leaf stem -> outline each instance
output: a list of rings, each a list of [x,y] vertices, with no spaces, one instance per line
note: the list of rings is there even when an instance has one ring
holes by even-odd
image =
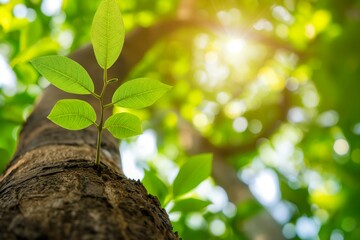
[[[97,165],[101,164],[100,163],[100,155],[102,136],[103,127],[104,117],[104,110],[105,108],[103,100],[104,94],[108,83],[107,80],[107,70],[106,65],[104,69],[103,80],[103,87],[101,93],[98,98],[100,106],[100,118],[99,123],[97,126],[98,131],[97,142],[97,147],[95,163]]]
[[[104,105],[104,109],[108,108],[114,105],[113,103],[109,103]]]
[[[95,164],[98,165],[100,164],[100,152],[101,148],[102,134],[102,129],[101,125],[99,125],[98,130],[97,142],[97,146],[96,157]]]
[[[93,96],[98,99],[100,99],[100,95],[97,94],[93,92],[90,92],[92,96]]]

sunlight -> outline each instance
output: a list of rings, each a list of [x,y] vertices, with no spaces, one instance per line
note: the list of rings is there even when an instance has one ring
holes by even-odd
[[[318,105],[320,100],[319,97],[319,96],[315,89],[308,89],[310,90],[306,90],[302,95],[302,101],[305,107],[306,106],[308,108],[314,108]]]
[[[246,48],[248,44],[248,43],[245,39],[233,36],[228,37],[230,38],[224,38],[226,39],[219,40],[219,43],[222,47],[221,53],[222,53],[221,59],[225,62],[237,68],[239,73],[246,75],[246,72],[250,70],[249,69],[248,62],[251,57],[252,53],[251,51],[252,51],[250,47]]]
[[[297,182],[299,168],[300,170],[303,166],[304,156],[303,152],[296,148],[295,145],[300,142],[302,138],[302,134],[297,129],[290,125],[287,125],[282,127],[282,132],[277,135],[270,141],[263,141],[259,148],[260,157],[262,162],[268,166],[274,167],[291,181],[295,183]]]
[[[239,74],[246,76],[250,70],[249,61],[258,55],[255,48],[247,47],[248,43],[245,39],[234,36],[228,35],[225,37],[212,38],[208,35],[204,34],[199,34],[194,41],[194,45],[196,53],[195,56],[196,65],[198,65],[198,69],[195,73],[194,77],[200,85],[206,85],[212,88],[219,88],[226,84],[230,77],[232,77],[230,73],[233,71],[234,80],[240,82],[244,81],[244,78],[237,78]]]
[[[208,126],[209,122],[209,120],[206,115],[202,113],[199,113],[195,115],[193,119],[193,123],[198,129],[202,129]]]
[[[45,15],[50,16],[56,15],[56,14],[60,12],[62,4],[62,0],[44,0],[41,5],[41,10]]]
[[[342,231],[337,229],[335,230],[333,230],[331,234],[330,240],[344,240],[344,235]]]
[[[288,117],[287,115],[288,120],[292,123],[298,123],[305,122],[307,119],[307,117],[304,109],[299,107],[292,107],[288,112]]]
[[[254,24],[254,28],[259,31],[264,30],[264,31],[268,31],[269,32],[273,30],[273,28],[274,28],[272,23],[266,19],[260,19]]]
[[[290,12],[285,8],[279,5],[278,5],[274,7],[272,13],[275,18],[279,20],[285,22],[283,23],[289,24],[293,23],[294,19]]]
[[[210,224],[210,230],[214,236],[220,236],[224,234],[226,229],[226,227],[223,221],[219,220],[220,219],[217,219],[213,220]]]
[[[260,171],[250,183],[250,190],[259,201],[262,205],[270,207],[277,203],[280,199],[280,192],[278,178],[276,174],[273,170],[269,169],[265,169]]]
[[[240,38],[232,38],[227,41],[225,49],[226,49],[226,51],[232,54],[237,54],[241,52],[244,48],[246,44],[245,40],[244,40]]]
[[[281,224],[285,224],[285,223],[289,222],[295,211],[295,210],[294,206],[289,203],[283,201],[279,201],[277,204],[270,209],[269,209],[272,215],[277,222]]]
[[[339,116],[337,112],[333,110],[328,110],[328,111],[321,113],[319,117],[317,119],[317,123],[322,126],[325,127],[329,127],[333,126],[337,124],[339,120]]]
[[[228,202],[225,207],[224,207],[222,211],[224,215],[230,218],[234,217],[235,216],[237,212],[237,208],[236,205],[230,202]]]
[[[242,15],[239,9],[237,8],[232,8],[226,11],[219,11],[217,14],[217,16],[219,20],[222,24],[226,26],[233,25],[241,21],[241,15]]]
[[[137,164],[136,157],[134,153],[131,148],[131,144],[126,143],[126,141],[122,141],[120,147],[121,156],[122,162],[122,169],[125,175],[130,178],[133,179],[142,179],[144,176],[144,172],[143,168],[139,167]]]
[[[198,230],[203,228],[206,227],[206,223],[207,224],[203,216],[199,213],[194,213],[190,215],[189,215],[186,220],[186,223],[191,229]]]
[[[356,123],[354,127],[353,128],[353,133],[357,135],[360,135],[360,123]]]
[[[298,236],[303,239],[315,239],[318,233],[320,228],[320,224],[319,221],[313,218],[309,218],[304,216],[298,219],[296,223],[296,231]]]
[[[227,79],[229,75],[230,71],[228,66],[222,63],[222,62],[219,56],[219,53],[214,51],[210,51],[205,54],[205,65],[204,63],[206,73],[205,78],[205,79],[209,86],[215,87],[225,82]]]
[[[341,155],[346,155],[349,151],[349,146],[348,142],[344,139],[340,139],[336,140],[333,146],[334,150],[337,154],[343,156]]]
[[[36,12],[35,10],[31,8],[27,8],[27,6],[23,4],[16,4],[13,9],[13,13],[15,17],[21,19],[26,18],[31,22],[35,20],[36,16]]]
[[[127,143],[126,141],[122,141],[120,146],[122,163],[122,167],[125,175],[130,178],[137,179],[142,179],[144,176],[144,164],[143,162],[149,159],[151,159],[157,156],[156,135],[153,130],[145,130],[143,134],[138,137],[134,143]]]
[[[157,154],[156,135],[156,133],[152,130],[146,130],[137,138],[136,142],[136,146],[135,144],[136,149],[140,150],[142,151],[136,151],[136,153],[137,157],[145,160],[151,158],[155,157]]]
[[[266,66],[261,69],[260,68],[259,77],[264,85],[267,86],[268,86],[269,90],[274,91],[280,91],[284,89],[286,85],[286,81],[285,80],[273,67]]]
[[[227,206],[228,202],[228,198],[227,194],[224,189],[218,186],[214,186],[214,185],[211,180],[207,180],[203,182],[195,189],[195,191],[199,196],[200,198],[209,200],[213,203],[207,209],[211,212],[217,212],[222,210]]]
[[[230,94],[226,92],[219,92],[216,97],[216,100],[221,104],[226,104],[231,98]]]
[[[242,100],[237,100],[239,101],[232,101],[225,105],[224,112],[226,116],[232,119],[236,118],[237,116],[241,115],[246,112],[247,108],[247,107],[246,103]]]
[[[16,86],[16,78],[15,74],[7,63],[4,57],[0,54],[0,70],[1,74],[0,83],[0,88],[4,88],[7,93],[14,91]]]
[[[27,7],[23,4],[18,4],[14,7],[13,12],[14,16],[18,18],[25,18],[27,14]]]
[[[250,132],[254,133],[252,134],[257,134],[261,132],[262,128],[262,122],[256,119],[252,119],[254,120],[251,120],[249,124],[249,128]]]
[[[295,237],[296,236],[296,232],[295,225],[291,223],[287,223],[289,224],[285,224],[283,228],[282,232],[287,239],[291,239]]]
[[[234,128],[235,132],[239,132],[238,133],[246,131],[246,130],[248,126],[248,122],[246,118],[242,117],[240,117],[236,118],[233,122],[233,130]]]
[[[61,31],[58,36],[58,41],[62,48],[67,49],[69,49],[70,48],[72,44],[74,39],[74,35],[72,31],[70,30],[63,30],[65,31]]]

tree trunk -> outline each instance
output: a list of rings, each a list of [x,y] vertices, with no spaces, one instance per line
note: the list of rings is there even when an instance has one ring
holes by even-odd
[[[101,157],[101,165],[97,167],[94,163],[96,152],[96,138],[97,132],[94,127],[79,131],[68,131],[53,124],[46,117],[57,100],[64,98],[81,98],[91,103],[96,110],[100,106],[91,96],[76,96],[63,92],[50,85],[44,92],[42,97],[23,127],[17,151],[0,180],[0,239],[149,239],[180,239],[173,231],[167,213],[161,207],[157,198],[150,195],[139,181],[129,180],[123,174],[118,162],[120,157],[118,143],[110,134],[105,132],[103,139]],[[102,87],[101,70],[97,65],[93,54],[89,47],[70,55],[88,70],[95,83],[97,92]],[[131,52],[131,46],[125,46],[123,54],[118,61],[127,62],[126,52]],[[119,78],[123,79],[128,71],[124,70]]]
[[[178,239],[177,235],[172,232],[172,227],[165,211],[161,208],[157,199],[148,194],[140,182],[127,179],[113,162],[112,155],[103,156],[101,168],[95,168],[94,163],[95,151],[93,146],[79,145],[66,145],[62,143],[57,145],[53,144],[35,148],[21,155],[14,163],[2,180],[0,187],[0,239],[152,239]]]

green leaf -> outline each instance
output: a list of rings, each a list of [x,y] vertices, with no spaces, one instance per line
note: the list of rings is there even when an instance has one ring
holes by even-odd
[[[90,104],[84,101],[76,99],[64,99],[58,101],[53,108],[48,116],[48,120],[49,119],[56,124],[64,128],[71,130],[78,130],[83,129],[95,123],[96,119],[96,114],[94,110]]]
[[[102,0],[95,14],[92,25],[91,30],[91,38],[96,58],[98,63],[103,69],[107,69],[111,67],[118,58],[121,52],[123,46],[125,33],[124,26],[121,13],[119,8],[115,0]]]
[[[211,204],[211,202],[193,198],[187,198],[189,199],[184,199],[176,201],[174,206],[171,210],[171,212],[180,212],[184,213],[193,212],[199,212],[201,211],[210,204]]]
[[[138,135],[142,133],[141,127],[141,123],[140,119],[136,116],[132,114],[128,113],[117,113],[117,114],[110,116],[106,121],[104,125],[104,128],[108,129],[114,137],[119,138],[119,139],[133,136]]]
[[[168,91],[172,87],[168,85],[162,83],[156,80],[145,78],[139,78],[127,82],[121,85],[115,92],[112,99],[112,103],[118,106],[127,108],[138,109],[146,107],[151,105]]]
[[[53,56],[46,56],[35,58],[31,62],[36,69],[50,82],[57,87],[62,90],[70,93],[79,94],[89,94],[94,92],[94,86],[92,81],[89,75],[85,69],[81,65],[69,58],[62,56],[51,55]]]
[[[158,197],[159,201],[163,204],[166,197],[168,193],[168,188],[162,180],[158,178],[154,172],[152,171],[145,171],[145,174],[143,179],[142,182],[145,187],[149,193],[157,197]]]
[[[192,157],[180,168],[179,172],[176,177],[173,184],[173,193],[174,197],[182,195],[190,191],[200,184],[204,180],[211,175],[212,161],[212,154],[201,154]]]

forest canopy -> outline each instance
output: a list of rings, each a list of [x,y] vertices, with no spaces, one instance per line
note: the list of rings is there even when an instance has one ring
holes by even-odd
[[[134,59],[141,59],[130,72],[126,79],[145,77],[158,80],[174,88],[149,109],[129,110],[143,121],[143,135],[123,140],[120,145],[123,170],[128,177],[142,180],[148,191],[166,205],[175,230],[185,239],[238,239],[243,237],[281,234],[288,239],[360,239],[360,208],[358,202],[360,198],[360,80],[360,2],[355,0],[342,1],[332,0],[225,0],[123,0],[117,0],[123,16],[126,34],[131,34],[139,29],[148,29],[148,36],[129,43],[139,47],[139,52],[132,53]],[[100,1],[38,0],[0,0],[0,171],[4,170],[13,155],[22,125],[32,110],[37,98],[49,83],[28,62],[36,57],[53,54],[67,55],[89,44],[92,19]],[[212,174],[184,199],[173,200],[169,194],[179,169],[192,158],[213,156]],[[266,222],[259,222],[265,211],[271,216]],[[116,106],[115,112],[126,111]]]

